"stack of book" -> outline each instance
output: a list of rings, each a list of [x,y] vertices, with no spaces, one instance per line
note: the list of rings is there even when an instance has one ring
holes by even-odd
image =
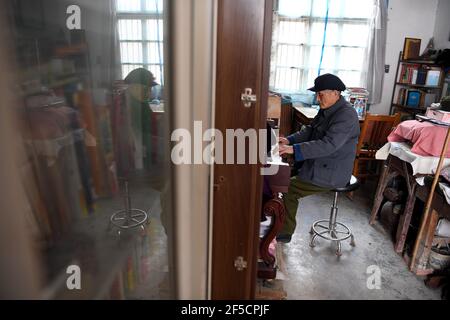
[[[423,90],[413,89],[401,88],[397,97],[397,104],[399,105],[411,107],[427,107],[438,100],[439,98],[437,93],[429,92]]]
[[[432,67],[418,64],[410,63],[403,64],[400,72],[399,83],[404,84],[420,85],[429,86],[438,86],[440,82],[441,74],[441,69],[436,67]]]

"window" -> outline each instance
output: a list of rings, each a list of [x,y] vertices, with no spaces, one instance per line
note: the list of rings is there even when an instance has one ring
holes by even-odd
[[[158,82],[162,85],[164,82],[164,75],[163,68],[164,64],[163,43],[163,10],[164,0],[117,0],[117,15],[122,71],[123,78],[131,71],[140,67],[146,68],[152,72]]]
[[[271,73],[271,88],[278,91],[295,93],[304,91],[312,85],[318,74],[331,73],[338,75],[348,87],[364,87],[366,74],[364,62],[370,31],[370,23],[372,18],[373,0],[279,0],[277,9],[274,16],[274,28]]]

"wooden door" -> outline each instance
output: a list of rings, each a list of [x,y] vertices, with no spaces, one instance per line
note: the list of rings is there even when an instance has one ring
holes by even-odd
[[[255,129],[266,128],[272,22],[273,0],[219,0],[218,5],[217,64],[215,127],[225,135],[226,129]],[[257,256],[263,178],[260,174],[260,166],[248,164],[238,165],[216,164],[214,170],[213,240],[212,257],[212,285],[211,298],[216,299],[254,299],[256,278]],[[241,100],[241,95],[246,88],[251,88],[258,101],[247,109]],[[242,272],[234,264],[244,263]]]

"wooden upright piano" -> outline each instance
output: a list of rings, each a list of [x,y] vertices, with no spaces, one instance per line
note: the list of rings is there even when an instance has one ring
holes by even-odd
[[[260,231],[260,239],[258,269],[258,278],[265,279],[275,279],[277,272],[276,249],[274,240],[283,226],[285,215],[285,209],[283,197],[283,193],[287,193],[289,185],[291,173],[291,167],[278,155],[275,147],[271,147],[268,155],[267,164],[264,169],[264,180],[263,203],[261,217],[261,224],[270,223],[266,231]],[[278,129],[281,136],[286,136],[290,134],[291,126],[291,113],[290,115],[291,106],[282,107],[281,102],[281,98],[275,96],[269,98],[268,119],[268,128]]]

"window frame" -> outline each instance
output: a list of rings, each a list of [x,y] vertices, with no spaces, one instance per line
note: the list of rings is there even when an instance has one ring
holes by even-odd
[[[154,40],[146,40],[148,34],[147,21],[155,20],[158,25],[161,22],[163,27],[164,23],[164,13],[162,9],[159,13],[145,11],[145,0],[141,0],[141,11],[119,11],[116,6],[116,18],[117,30],[118,30],[120,20],[140,20],[142,31],[142,38],[138,40],[122,40],[118,35],[118,40],[120,51],[120,70],[123,74],[123,66],[141,66],[149,70],[151,66],[156,66],[160,69],[161,79],[156,79],[157,82],[161,81],[162,86],[164,83],[164,58],[162,54],[159,63],[149,63],[148,58],[149,49],[151,43],[159,44],[159,48],[163,50],[164,44],[164,39]],[[121,43],[140,43],[142,46],[142,63],[128,62],[123,62],[122,60]],[[123,78],[125,75],[121,74]]]
[[[302,87],[302,83],[308,82],[308,75],[310,71],[315,69],[319,72],[317,66],[312,67],[308,65],[309,60],[312,48],[318,45],[311,45],[311,30],[314,23],[324,23],[328,19],[328,24],[337,24],[340,38],[342,35],[344,25],[349,24],[359,25],[363,26],[370,25],[371,18],[331,17],[327,19],[324,17],[314,16],[312,12],[313,9],[311,5],[309,16],[291,17],[279,14],[278,11],[274,11],[274,30],[276,35],[273,39],[272,61],[270,87],[271,90],[295,92],[303,92]],[[288,43],[279,41],[280,35],[280,26],[282,22],[291,22],[304,23],[306,28],[305,33],[307,37],[304,42]],[[279,64],[280,51],[282,46],[289,46],[299,48],[302,55],[301,66],[292,66]],[[299,83],[295,91],[280,87],[277,83],[283,81],[277,78],[284,73],[279,69],[286,69],[297,70],[297,79],[292,79]],[[361,78],[366,77],[367,71],[362,65],[362,69],[341,69],[335,64],[332,69],[322,66],[320,68],[320,72],[327,71],[336,74],[340,72],[358,72]],[[340,56],[342,49],[349,48],[354,48],[367,50],[367,46],[353,45],[344,45],[337,44],[333,45],[325,45],[325,48],[335,48],[336,61],[339,61]]]

